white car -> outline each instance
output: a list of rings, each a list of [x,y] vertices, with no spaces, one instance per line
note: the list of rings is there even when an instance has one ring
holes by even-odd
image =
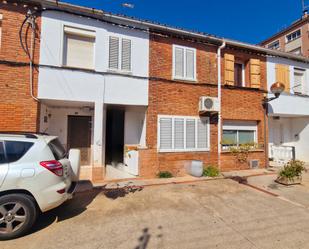
[[[12,239],[20,236],[26,233],[33,225],[39,212],[45,212],[58,206],[72,197],[75,187],[79,177],[80,165],[80,151],[75,149],[71,149],[68,156],[66,152],[57,137],[43,134],[25,133],[12,133],[0,133],[0,240]]]

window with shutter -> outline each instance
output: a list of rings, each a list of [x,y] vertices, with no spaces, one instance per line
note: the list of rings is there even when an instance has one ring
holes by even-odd
[[[109,40],[109,68],[112,69],[119,69],[119,38],[115,37],[110,37]]]
[[[86,30],[78,29],[70,27],[64,27],[64,55],[63,64],[66,66],[80,68],[90,69],[94,69],[94,54],[95,36],[95,32]]]
[[[258,59],[250,59],[250,77],[251,87],[254,88],[260,88],[261,84],[261,80],[260,65],[260,60]]]
[[[227,54],[224,54],[224,62],[225,68],[224,73],[225,77],[224,80],[225,84],[230,85],[234,85],[234,79],[235,81],[234,72],[234,65],[235,59],[234,55],[225,53]]]
[[[109,41],[109,69],[116,70],[127,71],[127,72],[132,70],[131,60],[132,52],[132,41],[129,39],[122,38],[110,36]]]
[[[289,66],[287,65],[280,64],[276,64],[276,81],[284,84],[285,86],[285,92],[290,93],[290,73]]]
[[[196,50],[192,48],[190,48],[179,46],[174,45],[173,48],[173,77],[176,79],[189,80],[193,81],[196,80]]]
[[[121,69],[125,71],[130,71],[131,69],[131,40],[127,39],[122,39],[122,58]]]
[[[158,150],[161,152],[175,152],[198,151],[209,151],[209,119],[206,117],[190,117],[172,116],[160,115],[158,118]]]
[[[184,119],[182,118],[175,118],[174,123],[174,145],[175,149],[184,149]]]
[[[305,86],[304,88],[305,72],[307,72],[303,69],[298,68],[294,68],[294,85],[293,89],[294,93],[301,94],[305,93],[304,92]]]
[[[163,149],[172,149],[172,118],[162,118],[159,120],[160,124],[160,148]]]

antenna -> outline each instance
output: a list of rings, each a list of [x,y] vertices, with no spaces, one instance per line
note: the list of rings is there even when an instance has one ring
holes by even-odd
[[[302,0],[302,9],[303,13],[308,12],[309,6],[309,0]]]

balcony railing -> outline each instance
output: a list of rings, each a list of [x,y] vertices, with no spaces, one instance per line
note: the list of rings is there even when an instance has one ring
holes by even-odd
[[[279,164],[284,164],[291,160],[295,160],[295,147],[293,146],[281,146],[271,145],[270,148],[270,158],[272,158],[274,162],[278,163]]]

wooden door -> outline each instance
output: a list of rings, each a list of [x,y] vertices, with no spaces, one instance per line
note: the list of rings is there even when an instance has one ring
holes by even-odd
[[[68,149],[75,148],[77,148],[81,150],[81,165],[90,165],[91,161],[91,120],[92,120],[91,116],[68,116]]]

